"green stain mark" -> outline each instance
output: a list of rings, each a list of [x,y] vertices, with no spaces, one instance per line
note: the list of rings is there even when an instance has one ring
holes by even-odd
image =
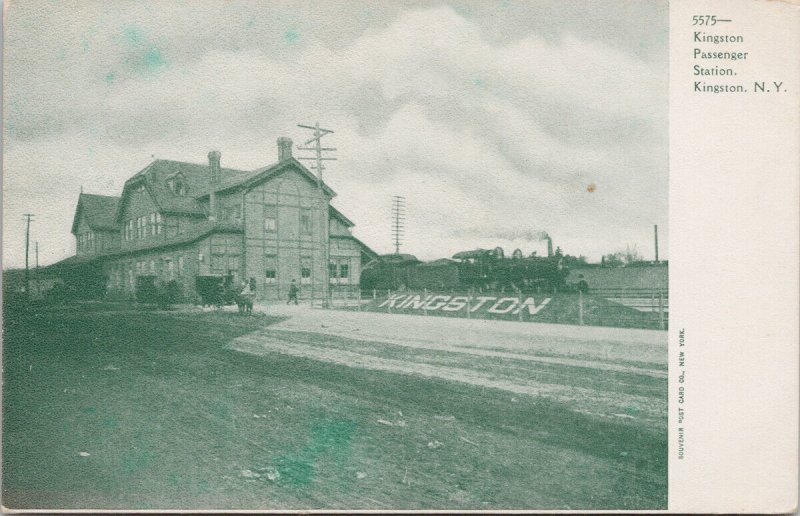
[[[626,406],[624,410],[627,415],[635,416],[639,415],[641,411],[639,407],[635,406]]]
[[[209,493],[210,491],[210,487],[209,483],[205,480],[200,479],[197,483],[195,487],[195,491],[201,493]]]
[[[486,86],[486,82],[481,78],[476,78],[472,81],[474,86],[481,88],[485,88]]]
[[[113,418],[105,418],[103,422],[103,427],[107,429],[115,429],[119,426],[117,421]]]
[[[161,50],[151,41],[147,38],[142,30],[134,26],[128,26],[123,29],[121,36],[121,41],[127,46],[130,53],[125,62],[142,74],[158,72],[168,64]],[[106,79],[108,83],[113,82],[113,74],[110,81],[107,74]]]
[[[167,65],[163,56],[160,51],[156,48],[151,48],[143,55],[143,63],[148,70],[155,71]]]
[[[114,71],[111,71],[106,74],[105,78],[105,82],[110,85],[111,84],[115,81],[116,76]]]
[[[88,407],[83,410],[84,414],[91,415],[96,413],[97,411],[98,410],[94,407]]]
[[[133,45],[137,45],[141,43],[143,38],[143,34],[137,27],[131,26],[127,26],[123,31],[123,38],[129,43]]]
[[[295,30],[293,29],[289,29],[291,30],[286,31],[284,35],[285,38],[288,42],[293,43],[300,37],[299,33]]]
[[[153,462],[155,458],[154,454],[150,452],[147,448],[140,446],[127,451],[122,458],[121,471],[124,475],[131,476],[140,472],[147,470]]]
[[[211,411],[213,415],[217,418],[221,420],[228,420],[232,419],[232,415],[230,409],[227,405],[220,404],[216,404]]]
[[[340,465],[349,457],[352,440],[357,427],[356,423],[352,421],[325,421],[315,424],[310,428],[311,442],[300,450],[280,456],[273,461],[273,465],[280,474],[279,482],[296,487],[307,486],[313,482],[314,472],[317,460],[323,456],[332,456]]]
[[[285,455],[277,458],[274,464],[280,475],[280,482],[290,484],[297,487],[309,485],[313,481],[314,463],[314,456],[302,455]]]
[[[311,430],[312,436],[312,442],[311,449],[316,454],[331,453],[339,460],[343,459],[343,453],[349,451],[352,438],[356,428],[356,424],[351,421],[339,421],[337,422],[330,422],[314,425]]]
[[[462,6],[452,6],[453,10],[460,16],[463,18],[467,18],[470,17],[471,13],[470,9],[466,7]]]

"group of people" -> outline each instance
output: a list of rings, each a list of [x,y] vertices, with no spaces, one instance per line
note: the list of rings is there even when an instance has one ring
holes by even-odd
[[[240,290],[236,297],[236,301],[240,314],[252,314],[253,306],[255,295],[255,289],[249,282],[243,282]],[[288,295],[287,305],[293,303],[298,306],[299,288],[295,280],[292,280],[289,288]]]

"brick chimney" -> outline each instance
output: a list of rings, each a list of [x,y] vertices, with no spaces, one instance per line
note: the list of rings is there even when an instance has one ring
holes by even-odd
[[[209,179],[209,189],[210,193],[209,206],[209,220],[213,222],[217,220],[216,189],[218,188],[221,178],[221,164],[220,166],[221,154],[219,151],[211,151],[208,155],[210,176]]]
[[[279,162],[281,162],[292,158],[292,148],[293,142],[290,138],[286,137],[279,137],[277,140],[278,150],[278,154]]]

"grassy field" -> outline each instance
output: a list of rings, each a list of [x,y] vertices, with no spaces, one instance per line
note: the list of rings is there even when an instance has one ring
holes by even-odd
[[[51,309],[30,313],[5,309],[3,412],[3,505],[10,508],[247,509],[657,509],[666,507],[666,344],[662,362],[656,348],[628,361],[618,358],[637,345],[635,332],[618,341],[608,337],[595,354],[592,342],[563,328],[563,336],[498,334],[497,342],[478,347],[466,337],[440,347],[441,339],[422,326],[405,336],[381,320],[408,327],[405,320],[377,314],[350,314],[349,329],[319,321],[316,315],[240,317],[231,313],[149,312],[128,307],[85,305],[79,309]],[[437,324],[418,316],[421,325]]]

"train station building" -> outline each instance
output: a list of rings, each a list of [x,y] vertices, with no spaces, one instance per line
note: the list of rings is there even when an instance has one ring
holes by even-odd
[[[257,299],[285,298],[292,280],[299,285],[301,297],[321,296],[327,283],[332,292],[358,289],[362,266],[378,257],[371,249],[351,234],[354,223],[330,204],[335,192],[292,156],[292,141],[288,138],[278,138],[278,163],[250,171],[222,167],[220,151],[209,152],[207,163],[198,164],[158,159],[128,179],[119,197],[80,194],[71,231],[76,239],[76,261],[100,266],[106,279],[106,296],[131,299],[144,278],[158,284],[175,283],[187,299],[194,297],[197,276],[227,277],[238,285],[245,281],[255,288]]]

